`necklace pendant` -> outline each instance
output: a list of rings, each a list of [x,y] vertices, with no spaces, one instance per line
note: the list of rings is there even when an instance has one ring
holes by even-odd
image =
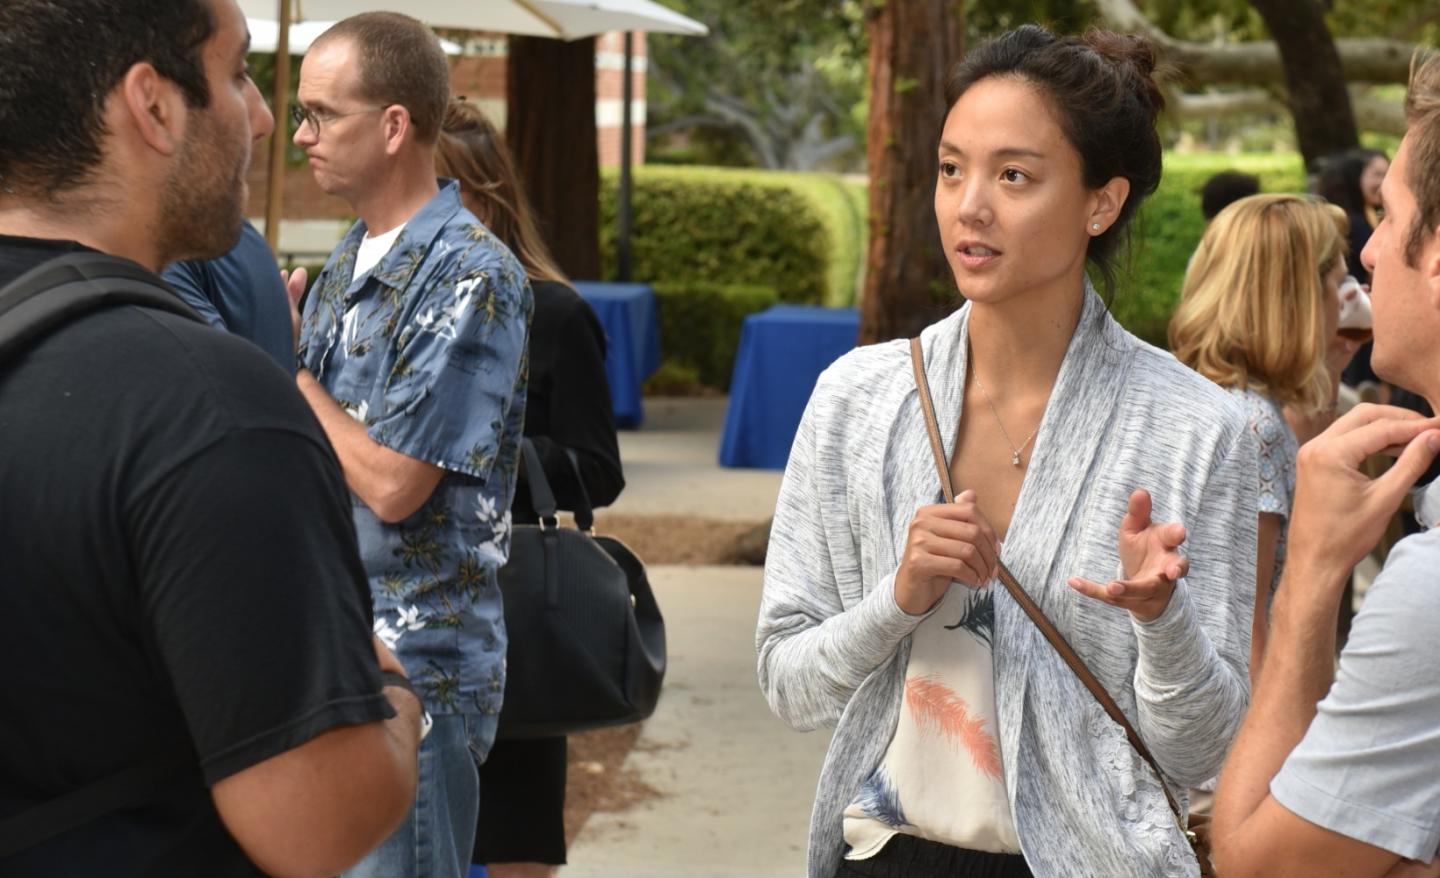
[[[1021,456],[1019,452],[1014,452],[1012,455],[1012,459],[1011,461],[1013,466],[1017,467],[1021,466],[1022,461]]]

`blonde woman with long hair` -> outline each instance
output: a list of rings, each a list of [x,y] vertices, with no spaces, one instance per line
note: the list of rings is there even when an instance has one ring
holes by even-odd
[[[1263,655],[1269,602],[1284,563],[1287,523],[1294,490],[1297,438],[1285,415],[1287,407],[1303,419],[1334,408],[1336,376],[1355,350],[1337,334],[1340,283],[1346,277],[1346,215],[1339,207],[1303,195],[1265,194],[1243,198],[1221,211],[1210,224],[1186,272],[1180,303],[1168,329],[1171,349],[1179,360],[1235,395],[1245,406],[1259,449],[1258,529],[1255,609],[1251,648],[1252,675]]]

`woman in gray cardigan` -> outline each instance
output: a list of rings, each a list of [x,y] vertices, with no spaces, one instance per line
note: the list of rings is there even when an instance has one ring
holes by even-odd
[[[998,556],[1060,629],[1147,742],[1175,795],[1215,775],[1244,712],[1255,562],[1256,456],[1244,414],[1228,394],[1120,328],[1085,278],[1086,260],[1106,277],[1137,205],[1158,185],[1161,158],[1153,121],[1162,101],[1151,77],[1154,53],[1139,39],[1099,33],[1061,39],[1028,25],[972,52],[952,75],[937,164],[936,219],[965,307],[922,332],[921,341],[952,478],[964,491],[954,504],[943,504],[905,342],[856,349],[820,378],[794,442],[773,524],[757,637],[760,683],[775,713],[798,730],[835,726],[813,808],[809,875],[1190,876],[1199,870],[1156,777],[1015,602],[993,582]]]

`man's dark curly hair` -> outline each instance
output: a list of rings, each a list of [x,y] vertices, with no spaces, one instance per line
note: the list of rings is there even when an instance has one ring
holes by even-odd
[[[57,195],[85,183],[100,161],[106,100],[133,64],[149,61],[161,75],[177,83],[190,107],[204,107],[210,102],[201,49],[216,29],[209,0],[5,0],[0,3],[0,194]]]

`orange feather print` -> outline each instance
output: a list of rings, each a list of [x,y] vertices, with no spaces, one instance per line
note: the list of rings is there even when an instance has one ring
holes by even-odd
[[[984,718],[972,716],[964,699],[947,686],[928,676],[907,679],[905,687],[905,702],[917,726],[923,731],[933,731],[943,735],[963,748],[979,771],[992,778],[1001,778],[1002,770],[998,747],[994,737],[986,731]]]

